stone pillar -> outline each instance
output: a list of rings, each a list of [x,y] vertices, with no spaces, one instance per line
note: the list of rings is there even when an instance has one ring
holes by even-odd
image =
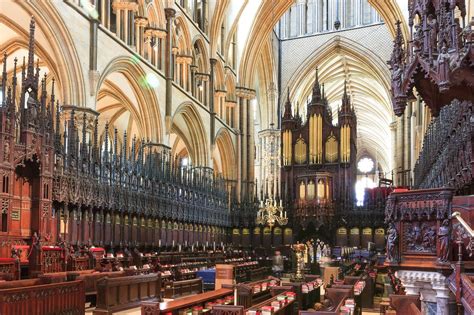
[[[148,23],[146,18],[137,16],[136,18],[135,16],[135,44],[137,53],[143,56],[144,54],[144,29],[147,24]]]
[[[154,64],[153,55],[153,49],[151,44],[152,42],[153,34],[153,30],[150,28],[146,28],[144,31],[144,43],[143,52],[144,56],[150,63]]]
[[[297,16],[298,17],[297,22],[297,31],[296,35],[298,36],[303,35],[305,34],[306,24],[305,9],[306,1],[304,0],[297,0],[296,4]]]
[[[237,87],[236,92],[238,99],[239,113],[238,126],[239,134],[238,138],[240,139],[239,144],[239,150],[237,151],[242,153],[238,154],[240,171],[238,172],[240,175],[238,179],[239,180],[240,192],[241,198],[250,198],[251,186],[253,185],[254,167],[254,163],[253,159],[254,153],[254,148],[253,123],[253,114],[250,105],[250,100],[255,97],[255,91],[241,87]]]
[[[393,174],[387,174],[387,177],[392,175],[392,181],[393,179],[395,185],[398,185],[397,176],[396,172],[398,167],[397,162],[397,123],[395,119],[390,125],[391,141],[392,155],[392,159],[393,163],[392,166],[392,170],[387,170]]]
[[[176,11],[172,8],[165,8],[166,22],[166,30],[167,34],[166,39],[165,69],[166,83],[166,90],[165,94],[166,98],[165,109],[165,129],[167,137],[167,142],[169,142],[169,137],[171,129],[171,121],[172,99],[172,82],[173,78],[172,41],[172,35],[173,19],[176,13]]]
[[[202,6],[201,14],[202,24],[201,30],[205,33],[207,32],[206,22],[207,18],[207,13],[206,15],[207,7],[207,1],[205,0],[201,0]]]
[[[210,75],[209,86],[210,94],[209,101],[210,123],[210,136],[211,152],[211,156],[214,149],[215,143],[215,118],[216,114],[215,107],[215,68],[217,61],[216,59],[212,58],[210,60]],[[212,166],[212,156],[211,159],[210,165]]]
[[[407,295],[416,294],[420,294],[421,304],[421,313],[426,315],[435,313],[438,315],[450,315],[448,305],[450,291],[448,286],[446,277],[442,274],[437,272],[406,270],[399,270],[396,274],[405,288]]]
[[[190,77],[191,82],[190,83],[191,89],[191,93],[196,99],[197,97],[197,93],[196,89],[197,87],[196,72],[198,67],[195,65],[191,64],[190,67],[191,76]]]

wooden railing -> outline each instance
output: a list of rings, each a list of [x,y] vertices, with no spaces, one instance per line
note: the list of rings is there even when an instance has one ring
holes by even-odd
[[[7,289],[0,289],[0,314],[30,315],[34,314],[37,315],[60,314],[81,315],[85,313],[85,304],[84,283],[81,281],[66,282],[42,285],[25,286]]]
[[[203,283],[201,277],[196,279],[179,281],[175,281],[166,286],[164,290],[164,297],[173,299],[179,297],[202,293],[203,291]]]
[[[158,302],[141,302],[141,315],[157,315],[162,314],[177,315],[185,309],[190,308],[196,306],[201,306],[210,301],[223,298],[227,296],[231,296],[234,292],[230,289],[223,288],[218,290],[207,292],[189,297],[184,299],[180,299],[173,301],[160,303]]]

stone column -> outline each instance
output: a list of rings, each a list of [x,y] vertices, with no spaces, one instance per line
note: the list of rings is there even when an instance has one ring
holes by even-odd
[[[198,67],[195,65],[191,64],[190,67],[191,77],[190,75],[191,80],[190,84],[191,88],[191,94],[196,98],[197,98],[196,83],[196,72]]]
[[[298,36],[306,34],[305,33],[306,25],[305,9],[306,1],[304,0],[297,0],[296,5],[297,14],[298,18],[297,23],[297,31],[296,35]]]
[[[112,4],[112,8],[116,16],[116,28],[115,32],[117,37],[122,38],[121,25],[122,21],[121,16],[123,7],[123,3],[121,2],[113,2]]]
[[[166,89],[165,96],[166,94],[165,115],[165,127],[166,133],[168,137],[167,142],[169,142],[169,137],[171,129],[171,121],[172,99],[172,83],[173,77],[172,42],[172,36],[173,18],[175,17],[176,11],[172,8],[165,8],[166,22],[166,30],[167,34],[166,39],[166,44],[165,67],[166,85]]]
[[[216,59],[212,58],[210,60],[210,69],[209,92],[209,100],[210,122],[210,134],[211,152],[213,152],[215,143],[215,118],[216,114],[215,107],[215,68],[217,61]],[[211,159],[211,166],[212,164],[212,157]]]
[[[136,49],[137,53],[143,56],[144,54],[144,29],[147,24],[148,23],[146,18],[137,16],[135,18],[135,41]]]
[[[205,0],[201,0],[202,6],[201,14],[202,24],[201,30],[205,33],[207,32],[206,22],[207,18],[207,1]]]
[[[150,63],[154,64],[153,55],[153,49],[151,43],[152,43],[153,33],[153,29],[151,28],[146,28],[144,31],[144,45],[143,52],[145,57]]]

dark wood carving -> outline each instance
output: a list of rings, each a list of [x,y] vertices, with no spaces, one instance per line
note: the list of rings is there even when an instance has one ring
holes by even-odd
[[[36,285],[27,284],[23,286],[5,289],[0,288],[0,314],[7,314],[26,315],[35,314],[41,315],[52,314],[70,314],[79,315],[85,313],[85,302],[84,285],[83,281],[72,281],[68,282]]]
[[[113,254],[126,244],[131,250],[137,248],[144,253],[168,244],[184,242],[183,225],[198,224],[206,233],[196,234],[192,241],[204,243],[212,238],[217,239],[215,234],[230,227],[230,222],[227,185],[223,178],[214,174],[212,169],[204,167],[183,167],[180,161],[171,156],[171,148],[134,137],[127,142],[127,133],[123,134],[123,145],[119,145],[117,130],[106,124],[103,139],[99,134],[99,114],[90,109],[68,105],[60,106],[55,97],[53,81],[50,94],[46,89],[46,79],[40,76],[39,67],[34,65],[35,45],[34,40],[35,22],[31,19],[28,56],[21,68],[21,78],[17,78],[17,60],[13,61],[14,72],[10,78],[7,72],[7,55],[4,56],[1,78],[2,100],[0,111],[0,196],[1,213],[0,220],[2,239],[0,246],[0,257],[9,257],[12,248],[23,248],[20,258],[21,264],[30,266],[30,273],[65,271],[68,264],[70,269],[84,269],[86,262],[69,254],[76,252],[85,245],[102,247]],[[49,249],[62,243],[61,251]],[[169,226],[159,226],[159,222],[169,222]],[[125,265],[125,260],[119,260],[121,264]]]
[[[407,101],[412,95],[414,86],[434,116],[438,116],[440,109],[455,99],[472,101],[474,97],[474,77],[472,73],[472,61],[474,57],[473,33],[474,19],[466,22],[466,10],[465,1],[437,0],[412,0],[409,7],[409,24],[411,37],[406,44],[401,34],[400,22],[398,22],[397,31],[393,52],[389,63],[392,70],[392,83],[393,107],[395,114],[399,116],[403,114]],[[457,10],[460,14],[460,18],[454,17]]]
[[[141,301],[152,300],[160,300],[161,284],[161,279],[159,274],[150,274],[148,275],[142,275],[113,278],[103,278],[98,281],[97,286],[98,291],[97,296],[97,306],[93,313],[94,314],[111,314],[118,311],[135,307],[140,305]]]
[[[289,98],[285,103],[282,121],[282,166],[281,173],[283,198],[287,207],[293,215],[294,227],[299,230],[311,224],[317,228],[321,225],[332,223],[333,217],[343,206],[346,202],[353,203],[353,184],[355,184],[356,142],[357,137],[356,124],[356,116],[345,87],[341,107],[338,114],[338,124],[333,126],[332,117],[324,91],[324,84],[321,88],[316,69],[316,77],[312,92],[312,97],[307,106],[307,114],[303,123],[298,111],[294,116]]]
[[[417,190],[402,192],[395,192],[391,193],[387,201],[385,216],[386,222],[389,223],[387,246],[387,261],[390,265],[399,263],[419,267],[426,263],[425,267],[435,267],[436,263],[446,263],[450,254],[449,244],[445,244],[444,237],[450,238],[451,233],[449,228],[451,219],[453,191],[452,189],[429,189],[425,190]],[[442,260],[437,258],[442,256],[447,259]]]

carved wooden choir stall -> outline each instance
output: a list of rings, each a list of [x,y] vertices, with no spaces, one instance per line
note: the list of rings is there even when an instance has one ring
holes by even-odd
[[[1,184],[0,257],[10,257],[12,250],[22,266],[29,268],[29,274],[65,271],[67,267],[73,270],[93,268],[89,260],[107,255],[121,253],[123,266],[144,264],[143,254],[165,246],[211,244],[225,242],[226,229],[230,227],[229,200],[224,179],[213,174],[213,170],[205,167],[184,167],[172,157],[168,147],[141,139],[127,140],[126,131],[120,141],[117,129],[112,130],[108,123],[99,123],[98,113],[88,109],[71,106],[60,106],[54,95],[54,78],[50,95],[46,91],[47,79],[40,76],[40,68],[34,64],[35,50],[34,38],[35,22],[32,18],[27,58],[21,66],[21,77],[17,78],[17,61],[15,57],[11,76],[7,72],[7,55],[4,56],[1,82],[2,96],[0,112],[0,178]]]
[[[386,209],[386,221],[389,225],[387,244],[387,263],[395,268],[408,294],[424,293],[420,282],[431,283],[437,297],[434,302],[425,295],[421,309],[428,307],[429,303],[436,303],[436,314],[449,314],[449,301],[455,300],[459,310],[463,307],[468,314],[473,308],[468,301],[473,295],[473,284],[464,286],[461,279],[469,279],[464,273],[473,268],[472,261],[473,238],[460,222],[472,227],[474,223],[472,212],[473,174],[473,128],[474,78],[472,66],[474,59],[474,17],[466,17],[466,2],[462,0],[413,0],[409,6],[409,16],[410,38],[404,40],[398,23],[393,52],[389,63],[392,73],[393,110],[397,116],[403,116],[406,108],[413,105],[417,94],[429,109],[433,118],[424,137],[423,146],[414,168],[414,190],[394,192],[388,199]],[[455,210],[461,212],[456,219],[452,217]]]

